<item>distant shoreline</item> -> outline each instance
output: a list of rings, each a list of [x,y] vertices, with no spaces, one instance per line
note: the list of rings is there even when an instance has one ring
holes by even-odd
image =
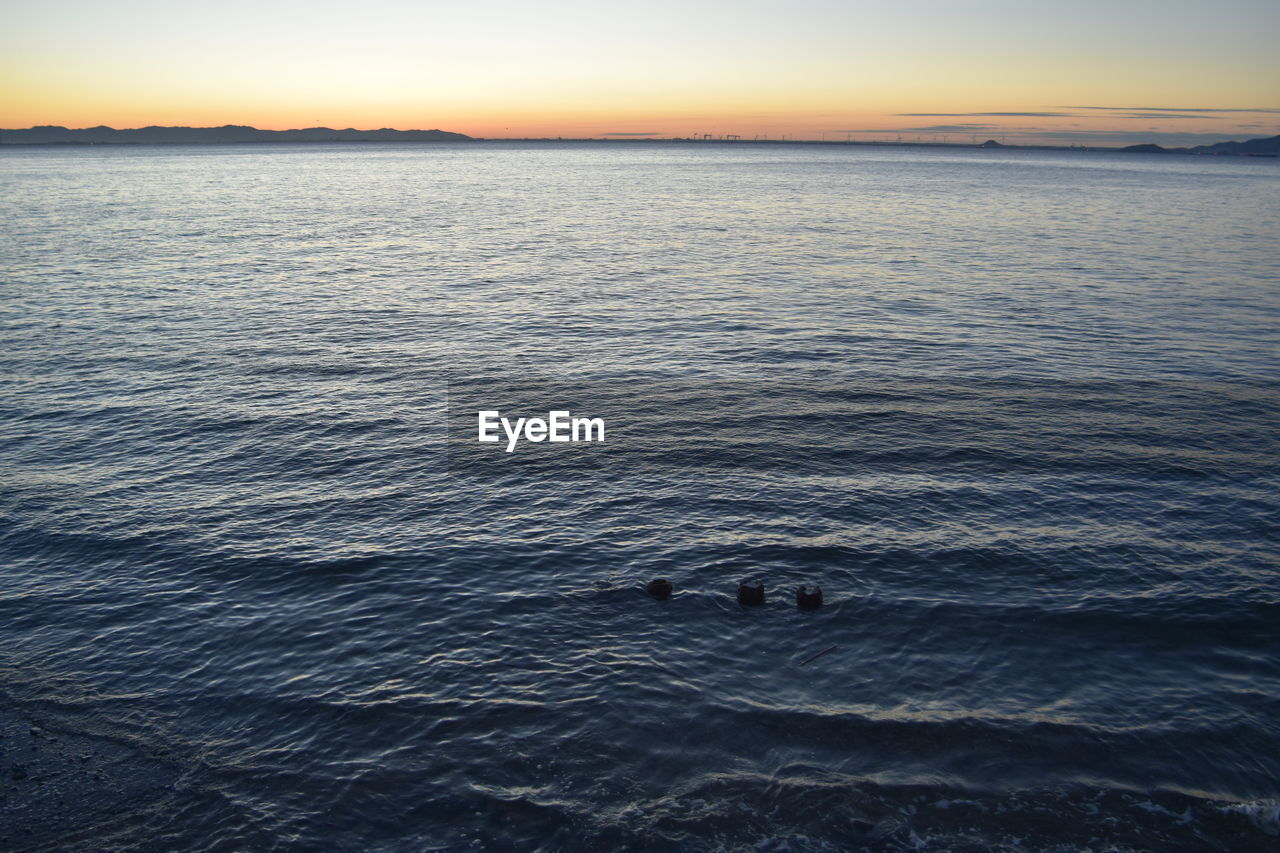
[[[25,129],[0,129],[0,147],[67,146],[293,144],[326,144],[383,143],[414,144],[449,142],[492,142],[610,144],[753,146],[849,146],[1062,151],[1092,151],[1155,154],[1186,154],[1273,157],[1280,153],[1280,135],[1241,142],[1227,141],[1188,148],[1167,148],[1151,143],[1124,146],[1028,144],[1007,144],[991,139],[978,143],[896,140],[759,139],[678,137],[532,137],[484,138],[440,130],[399,130],[384,128],[374,130],[338,129],[320,127],[277,131],[234,125],[209,128],[179,127],[151,127],[119,130],[103,126],[79,129],[56,126],[42,126]]]
[[[328,142],[416,142],[471,141],[469,136],[437,129],[425,130],[399,130],[388,128],[365,130],[318,127],[284,130],[263,130],[249,126],[227,125],[216,127],[157,126],[127,129],[119,129],[103,126],[74,129],[58,126],[48,125],[22,129],[0,129],[0,146],[42,144],[72,145],[165,144],[214,144]]]

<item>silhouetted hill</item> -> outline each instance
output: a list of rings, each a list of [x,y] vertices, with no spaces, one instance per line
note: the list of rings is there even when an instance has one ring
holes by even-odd
[[[1235,155],[1254,155],[1273,156],[1280,153],[1280,135],[1267,138],[1260,138],[1248,140],[1244,142],[1229,141],[1187,148],[1167,148],[1154,144],[1146,144],[1129,146],[1119,149],[1124,152],[1137,153]]]
[[[335,129],[321,127],[278,131],[262,130],[247,126],[227,125],[208,128],[151,126],[137,129],[115,129],[103,126],[81,129],[70,129],[59,126],[40,126],[22,130],[0,130],[0,144],[117,144],[128,143],[195,144],[263,142],[410,142],[465,141],[472,139],[467,135],[439,130],[399,130],[384,128],[375,130]]]
[[[1192,153],[1229,154],[1275,154],[1280,153],[1280,135],[1267,138],[1259,138],[1240,142],[1228,141],[1206,146],[1198,146],[1188,150]]]

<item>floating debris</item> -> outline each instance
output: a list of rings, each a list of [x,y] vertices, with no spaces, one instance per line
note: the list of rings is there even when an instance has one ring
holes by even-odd
[[[741,580],[738,586],[737,595],[739,603],[745,605],[757,605],[765,603],[765,586],[762,580],[755,578]]]
[[[670,581],[664,578],[657,578],[649,582],[646,588],[648,593],[655,598],[659,600],[666,600],[672,594],[673,586]]]
[[[816,609],[821,607],[823,603],[823,595],[821,587],[814,584],[800,585],[796,591],[796,602],[799,607],[803,609]]]
[[[837,649],[838,645],[832,645],[813,654],[798,663],[799,666],[803,666],[812,661]]]

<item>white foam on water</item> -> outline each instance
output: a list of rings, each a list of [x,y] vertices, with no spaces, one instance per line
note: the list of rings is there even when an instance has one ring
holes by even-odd
[[[1248,818],[1255,826],[1270,835],[1280,835],[1280,799],[1261,799],[1253,801],[1223,806],[1222,810],[1226,812],[1241,814]]]

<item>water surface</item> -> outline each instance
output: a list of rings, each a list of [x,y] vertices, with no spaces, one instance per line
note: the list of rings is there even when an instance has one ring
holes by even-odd
[[[1280,600],[1276,581],[1280,172],[1270,160],[818,145],[478,144],[7,148],[0,156],[4,492],[0,504],[0,690],[4,697],[0,847],[150,849],[1263,850],[1276,843],[1280,769]],[[563,407],[607,419],[605,445],[526,445],[512,454],[468,441],[479,406],[525,416]],[[767,580],[766,606],[740,608],[733,587],[748,574]],[[816,614],[795,610],[790,590],[816,580],[828,601]],[[677,586],[670,602],[650,600],[642,583],[661,574]]]

